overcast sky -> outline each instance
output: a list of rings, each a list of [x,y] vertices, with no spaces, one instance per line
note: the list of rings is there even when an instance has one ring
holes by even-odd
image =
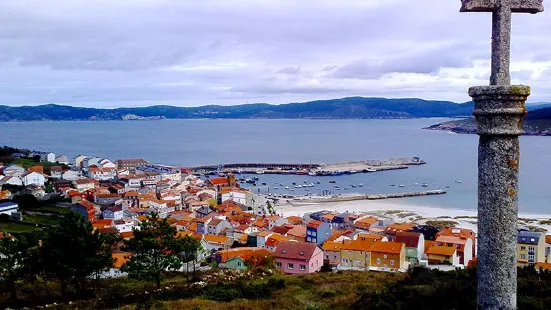
[[[459,13],[460,0],[49,0],[0,0],[0,105],[31,105],[54,103],[92,107],[142,106],[160,104],[195,106],[210,104],[226,105],[261,102],[274,104],[351,96],[414,97],[462,102],[469,100],[466,89],[472,85],[487,85],[489,74],[491,15],[486,13]],[[551,101],[551,14],[546,12],[537,15],[517,14],[513,17],[512,70],[513,83],[529,84],[533,87],[531,101]]]

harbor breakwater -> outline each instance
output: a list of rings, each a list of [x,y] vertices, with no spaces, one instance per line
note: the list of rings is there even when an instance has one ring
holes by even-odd
[[[197,166],[188,168],[195,173],[212,173],[216,172],[223,173],[278,174],[301,174],[312,173],[316,175],[329,175],[337,173],[348,173],[371,172],[398,169],[405,169],[412,165],[421,165],[427,163],[418,157],[403,157],[401,158],[396,158],[373,160],[367,160],[353,161],[334,163],[311,163],[307,164],[301,163],[242,163],[211,165]]]
[[[378,200],[398,198],[415,197],[419,196],[440,195],[446,194],[446,191],[442,190],[428,190],[430,191],[410,192],[399,193],[385,194],[378,194],[356,195],[351,195],[335,197],[305,199],[304,197],[296,198],[295,197],[292,202],[318,203],[333,202],[341,202],[361,200]]]

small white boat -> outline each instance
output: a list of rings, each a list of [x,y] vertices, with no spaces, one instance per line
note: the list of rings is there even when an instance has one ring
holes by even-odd
[[[283,183],[280,183],[280,186],[283,186]]]
[[[307,183],[307,180],[304,180],[303,183]]]
[[[316,176],[316,173],[312,171],[311,171],[307,174],[310,176]]]
[[[302,185],[296,185],[295,188],[302,188]]]
[[[272,188],[276,190],[280,188],[278,187],[274,187],[275,188]]]
[[[446,185],[445,188],[450,188],[450,186],[448,185]]]
[[[406,186],[404,184],[400,184],[398,187],[402,188]]]
[[[372,169],[368,169],[365,171],[370,172],[375,172],[378,170]]]
[[[264,174],[264,171],[258,170],[260,171],[256,171],[256,174]]]
[[[416,182],[415,184],[414,182],[414,186],[418,186],[420,184]]]
[[[285,189],[290,189],[290,187],[289,186],[285,186]]]
[[[355,170],[352,170],[348,171],[352,174],[354,174],[358,172]]]
[[[360,183],[359,182],[358,187],[363,187],[363,185],[364,184]]]
[[[424,183],[420,186],[424,187],[428,187],[428,184],[426,183]]]
[[[461,180],[457,180],[454,182],[458,183],[462,183],[462,181]]]

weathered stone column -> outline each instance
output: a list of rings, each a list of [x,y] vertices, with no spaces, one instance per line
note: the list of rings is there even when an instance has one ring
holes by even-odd
[[[526,113],[525,102],[530,93],[530,86],[482,86],[470,88],[469,93],[475,103],[474,115],[477,121],[479,138],[478,159],[478,296],[478,309],[493,310],[503,310],[516,309],[517,275],[516,240],[517,236],[518,192],[518,176],[520,156],[519,149],[519,136],[522,132],[522,120]]]

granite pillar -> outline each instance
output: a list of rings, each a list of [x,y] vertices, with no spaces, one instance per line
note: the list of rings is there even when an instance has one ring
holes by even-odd
[[[517,272],[516,246],[518,203],[518,176],[520,160],[519,145],[519,136],[522,132],[522,120],[526,113],[525,102],[530,93],[530,86],[483,86],[470,88],[469,93],[475,103],[474,115],[477,122],[479,139],[478,160],[478,310],[516,310]]]

